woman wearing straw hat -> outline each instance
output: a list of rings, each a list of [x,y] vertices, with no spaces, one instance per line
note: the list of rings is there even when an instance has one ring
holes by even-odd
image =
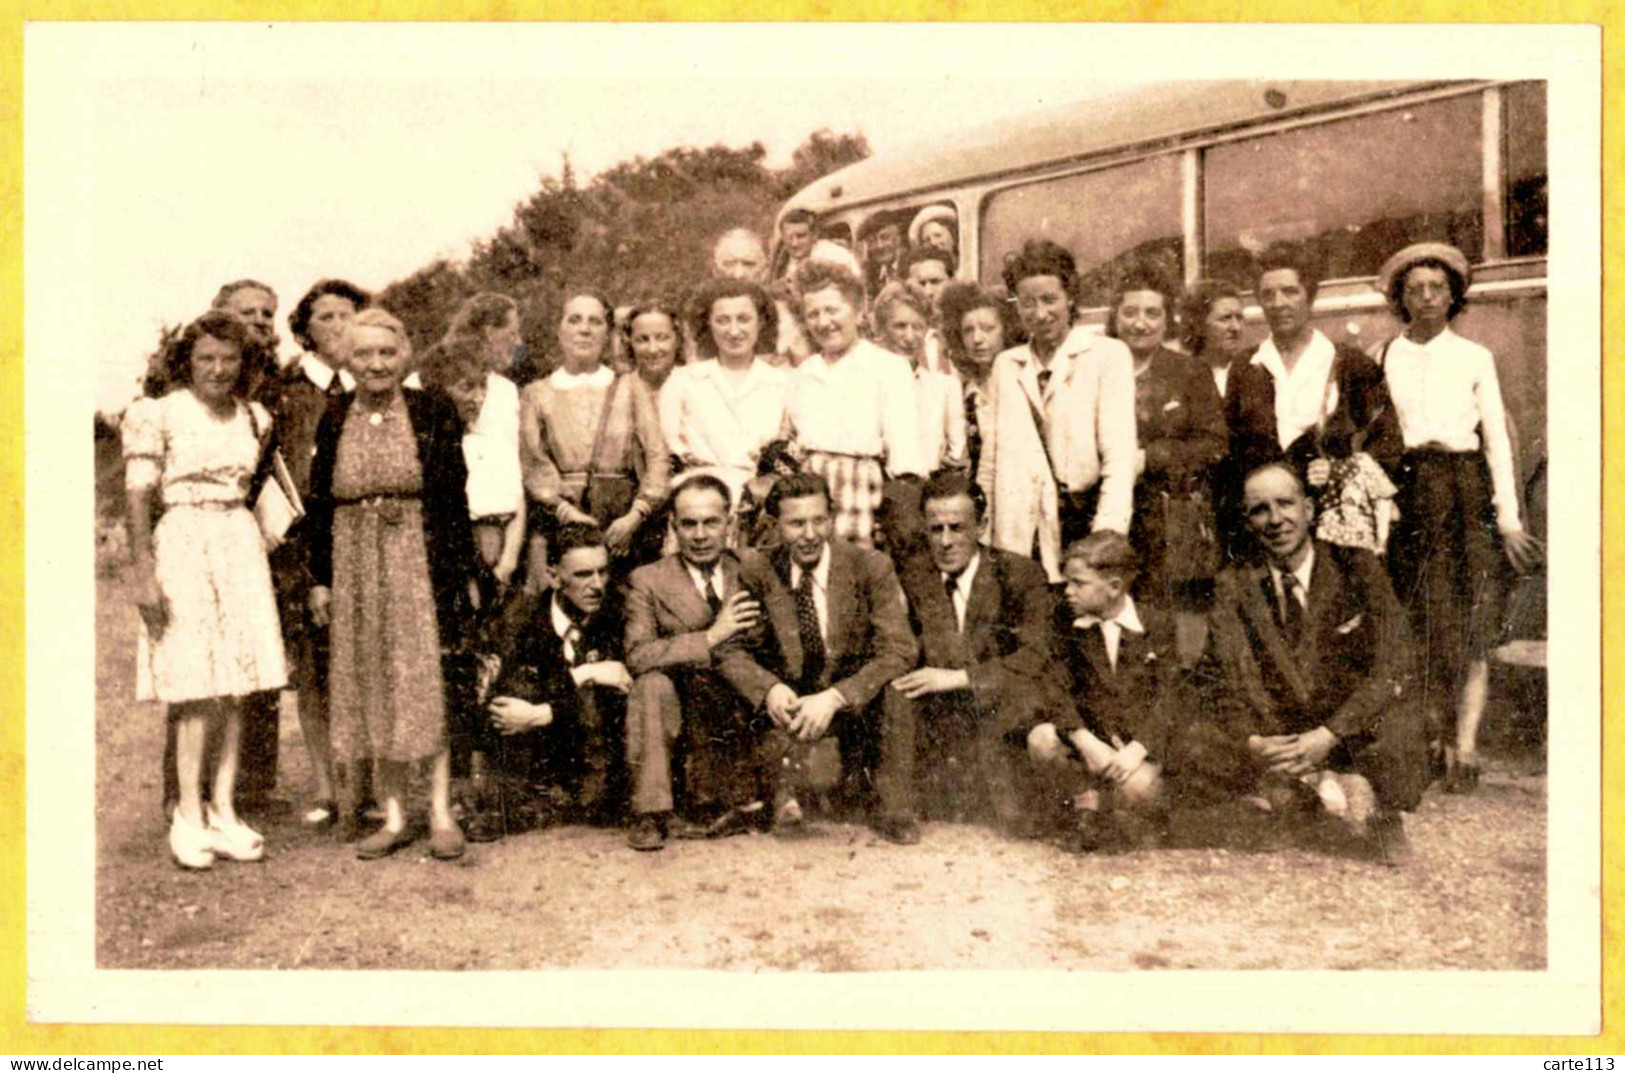
[[[1475,742],[1486,702],[1488,681],[1487,649],[1499,627],[1502,563],[1496,544],[1515,570],[1524,574],[1539,565],[1543,548],[1522,526],[1514,460],[1493,356],[1489,350],[1454,333],[1449,325],[1465,305],[1472,272],[1465,256],[1453,246],[1423,242],[1403,248],[1385,263],[1375,283],[1405,330],[1377,353],[1402,430],[1405,451],[1395,476],[1399,514],[1390,563],[1397,592],[1409,609],[1424,659],[1425,700],[1435,716],[1453,707],[1456,714],[1456,739],[1445,782],[1446,792],[1471,793],[1480,775]]]

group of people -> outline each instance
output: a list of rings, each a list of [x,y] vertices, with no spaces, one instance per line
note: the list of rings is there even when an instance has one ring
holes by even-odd
[[[1123,274],[1102,335],[1077,322],[1079,272],[1067,250],[1038,238],[1006,258],[1004,295],[956,278],[952,219],[924,218],[863,262],[792,213],[783,220],[786,275],[772,281],[762,240],[742,229],[717,240],[713,274],[683,304],[654,300],[618,307],[588,288],[565,291],[552,370],[522,385],[510,379],[522,348],[519,305],[503,294],[475,294],[421,353],[398,319],[351,282],[319,281],[288,317],[301,357],[277,365],[274,291],[249,279],[228,284],[157,362],[123,421],[143,696],[168,705],[164,806],[172,857],[187,869],[262,857],[265,839],[242,818],[264,809],[276,782],[278,692],[292,686],[315,783],[305,825],[344,830],[363,859],[383,858],[418,837],[405,803],[415,765],[427,768],[429,853],[437,859],[556,821],[626,825],[632,849],[758,830],[794,834],[814,808],[864,816],[891,843],[917,843],[920,816],[977,816],[1082,853],[1161,824],[1182,805],[1232,805],[1255,817],[1330,813],[1386,860],[1403,855],[1402,817],[1441,773],[1451,791],[1471,791],[1503,568],[1533,570],[1542,548],[1523,530],[1513,453],[1491,353],[1450,331],[1472,279],[1465,256],[1438,243],[1399,250],[1378,278],[1403,331],[1371,354],[1330,342],[1309,320],[1319,278],[1300,250],[1277,246],[1259,255],[1251,284],[1270,336],[1249,349],[1238,286],[1206,280],[1180,294],[1151,270]],[[304,512],[288,531],[265,531],[251,510],[270,482],[286,483]]]

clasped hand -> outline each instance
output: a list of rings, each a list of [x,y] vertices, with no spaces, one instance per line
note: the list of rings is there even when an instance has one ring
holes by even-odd
[[[839,692],[832,688],[806,697],[798,697],[792,689],[783,683],[776,683],[769,691],[765,700],[766,711],[775,724],[805,742],[818,740],[826,733],[835,715],[845,703]]]
[[[502,735],[511,735],[535,728],[549,725],[554,720],[550,704],[533,704],[518,698],[504,696],[496,698],[489,703],[488,710]]]
[[[1253,735],[1248,740],[1248,747],[1256,762],[1270,771],[1293,775],[1301,775],[1320,769],[1337,741],[1337,737],[1327,728],[1320,727],[1300,734],[1268,736]]]

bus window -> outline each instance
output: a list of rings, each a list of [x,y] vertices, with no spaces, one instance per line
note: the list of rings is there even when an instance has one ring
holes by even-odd
[[[993,193],[985,204],[982,216],[980,277],[985,286],[1001,282],[1005,259],[1030,238],[1048,238],[1069,250],[1076,259],[1081,278],[1080,308],[1094,308],[1107,306],[1117,277],[1131,262],[1155,267],[1176,283],[1184,278],[1180,212],[1180,169],[1176,156],[1160,156],[1113,168],[1017,186]]]
[[[1321,257],[1327,279],[1372,276],[1395,250],[1419,241],[1444,241],[1462,250],[1474,262],[1481,260],[1483,245],[1481,96],[1471,95],[1216,146],[1206,151],[1204,165],[1207,275],[1247,283],[1252,257],[1274,241],[1306,241]]]
[[[1509,86],[1504,92],[1506,184],[1506,243],[1508,256],[1544,255],[1547,251],[1547,116],[1546,83],[1536,82]]]

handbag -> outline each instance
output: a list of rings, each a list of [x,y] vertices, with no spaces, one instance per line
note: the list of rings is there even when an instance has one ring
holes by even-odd
[[[305,516],[306,511],[285,459],[278,446],[267,443],[262,445],[260,460],[250,487],[251,508],[260,529],[267,551],[274,551],[285,543],[293,526]],[[248,412],[251,427],[257,442],[261,439],[261,432],[252,404],[248,404]]]
[[[617,393],[625,375],[616,378],[607,394],[589,458],[587,480],[582,500],[582,509],[589,514],[602,526],[607,527],[630,511],[636,496],[637,486],[633,478],[621,472],[602,472],[600,458],[604,445],[607,426]]]

